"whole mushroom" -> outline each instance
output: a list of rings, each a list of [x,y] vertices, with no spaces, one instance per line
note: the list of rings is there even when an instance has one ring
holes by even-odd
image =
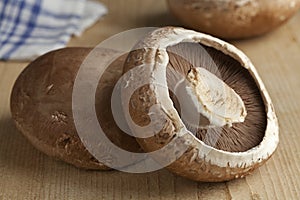
[[[170,171],[193,180],[217,182],[243,177],[266,162],[274,152],[279,142],[277,118],[269,95],[255,68],[248,58],[239,50],[233,46],[223,41],[208,35],[181,28],[167,27],[155,30],[142,40],[129,55],[124,68],[122,96],[124,112],[127,121],[142,148],[147,152],[151,152],[161,149],[165,149],[165,153],[153,156],[161,164],[166,160],[175,158],[167,167]]]
[[[80,168],[102,170],[108,170],[109,168],[95,158],[86,148],[80,138],[75,125],[72,107],[72,95],[74,82],[81,65],[92,50],[98,60],[100,60],[113,55],[114,51],[109,49],[76,48],[74,47],[56,50],[41,56],[27,66],[17,79],[14,85],[11,97],[11,113],[17,127],[20,131],[37,149],[50,156],[68,163]],[[111,96],[115,85],[122,73],[123,65],[126,55],[117,59],[106,69],[97,86],[95,97],[95,104],[96,112],[99,123],[109,139],[117,146],[128,151],[137,152],[142,152],[134,138],[121,131],[114,120],[111,109]],[[106,157],[106,153],[103,151],[101,156]]]
[[[261,35],[271,31],[285,22],[295,14],[299,10],[300,4],[300,0],[220,0],[168,0],[168,4],[171,11],[185,26],[226,39],[246,38]]]

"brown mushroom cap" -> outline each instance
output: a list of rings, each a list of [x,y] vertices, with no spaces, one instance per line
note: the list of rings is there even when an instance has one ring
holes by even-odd
[[[223,38],[233,39],[236,38],[244,38],[256,36],[269,32],[285,22],[297,12],[300,6],[300,0],[277,0],[273,1],[265,0],[231,0],[227,1],[213,0],[208,1],[204,0],[168,0],[169,7],[171,11],[185,26]]]
[[[80,168],[89,169],[96,169],[107,170],[109,168],[99,162],[86,150],[79,137],[76,130],[72,113],[72,89],[79,67],[92,49],[88,48],[65,48],[45,54],[34,61],[22,72],[15,83],[11,97],[11,108],[12,116],[18,128],[25,137],[38,149],[48,155],[64,161]],[[133,137],[123,133],[114,122],[110,107],[110,98],[114,86],[121,75],[123,63],[126,57],[125,56],[112,63],[104,73],[99,82],[96,95],[96,110],[98,119],[103,129],[111,141],[118,146],[129,151],[139,152],[140,148]],[[100,58],[110,55],[112,50],[100,49],[95,50]]]
[[[278,132],[278,123],[271,100],[256,70],[248,58],[240,51],[233,46],[219,39],[200,33],[180,28],[166,27],[154,31],[143,39],[129,55],[124,67],[124,72],[128,72],[130,76],[123,76],[124,87],[122,91],[122,97],[125,102],[129,101],[129,112],[125,109],[125,116],[130,127],[138,138],[140,134],[136,126],[144,127],[151,123],[149,112],[154,105],[157,110],[156,114],[163,123],[162,129],[151,137],[137,139],[142,148],[148,153],[165,147],[172,142],[171,153],[157,156],[157,161],[168,159],[168,155],[178,155],[178,146],[183,144],[187,147],[181,156],[174,162],[167,167],[171,171],[182,176],[199,181],[223,181],[243,177],[259,166],[266,162],[274,152],[279,141]],[[220,78],[236,91],[242,98],[249,113],[244,121],[230,127],[222,127],[221,133],[216,144],[204,140],[205,134],[193,132],[181,117],[176,106],[176,100],[169,91],[167,76],[168,65],[178,69],[182,74],[186,74],[186,62],[174,57],[168,50],[172,48],[180,48],[187,43],[202,45],[213,59],[220,74]],[[206,58],[195,58],[196,62],[203,61],[202,66],[213,73],[215,68],[210,67],[211,63],[207,62]],[[194,53],[190,56],[191,60],[200,52],[188,46],[192,50],[182,49],[180,50]],[[149,83],[137,88],[145,79]],[[130,91],[135,89],[134,93],[129,97]],[[134,72],[139,75],[134,79]],[[191,65],[188,67],[199,67]]]

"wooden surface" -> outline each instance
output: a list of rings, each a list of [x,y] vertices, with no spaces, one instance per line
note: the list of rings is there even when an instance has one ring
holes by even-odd
[[[37,151],[27,141],[16,129],[11,119],[9,107],[10,93],[15,80],[27,63],[11,62],[0,62],[0,199],[145,199],[252,199],[256,200],[263,199],[300,199],[300,108],[299,104],[300,94],[300,12],[288,23],[272,33],[265,36],[249,40],[232,42],[249,56],[257,68],[273,100],[280,122],[280,145],[274,156],[263,166],[246,178],[225,183],[198,183],[178,177],[164,170],[146,174],[127,174],[115,171],[107,172],[84,171],[50,158]],[[109,14],[87,31],[81,37],[72,39],[68,46],[94,46],[106,38],[116,33],[136,27],[151,26],[174,25],[179,24],[168,13],[165,2],[157,0],[102,0],[109,7]]]

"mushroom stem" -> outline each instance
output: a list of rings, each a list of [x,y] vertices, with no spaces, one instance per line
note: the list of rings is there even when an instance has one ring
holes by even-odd
[[[187,77],[187,83],[188,83],[186,87],[187,93],[190,97],[194,105],[198,112],[204,116],[210,121],[210,125],[214,125],[220,127],[227,126],[231,127],[233,123],[237,123],[244,122],[245,118],[247,114],[246,108],[243,101],[239,95],[223,81],[216,76],[205,69],[200,67],[194,67],[189,70]]]

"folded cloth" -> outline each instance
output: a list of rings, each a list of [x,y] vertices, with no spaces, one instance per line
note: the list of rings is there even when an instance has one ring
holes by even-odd
[[[83,31],[97,21],[102,16],[107,13],[106,7],[101,3],[88,0],[0,0],[0,60],[31,60],[49,51],[60,48],[65,46],[69,40],[74,35],[79,36]]]

